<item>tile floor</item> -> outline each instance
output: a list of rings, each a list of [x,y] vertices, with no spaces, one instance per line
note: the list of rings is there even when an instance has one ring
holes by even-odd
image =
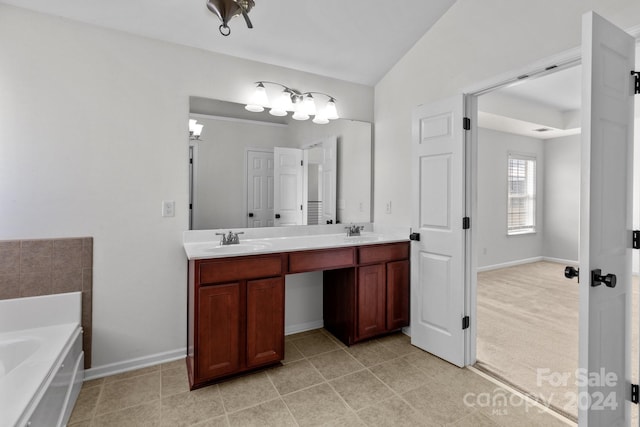
[[[185,362],[181,360],[95,380],[85,382],[71,417],[69,427],[128,426],[363,426],[545,426],[567,426],[565,422],[526,403],[471,370],[458,368],[412,346],[407,336],[399,333],[347,348],[326,331],[321,329],[286,337],[285,359],[283,365],[190,392],[189,390]]]

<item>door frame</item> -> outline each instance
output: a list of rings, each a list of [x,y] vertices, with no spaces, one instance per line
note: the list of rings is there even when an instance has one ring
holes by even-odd
[[[465,156],[466,216],[470,216],[471,222],[470,233],[466,234],[465,255],[465,310],[471,318],[469,332],[465,337],[465,365],[469,366],[475,364],[477,360],[477,248],[477,228],[473,224],[478,215],[477,202],[478,149],[477,144],[478,138],[477,121],[478,117],[477,98],[482,95],[499,89],[515,85],[524,81],[540,77],[581,64],[581,46],[542,59],[525,66],[499,75],[467,87],[463,89],[465,114],[471,121],[471,128],[465,134]],[[636,39],[636,46],[640,45],[640,25],[624,30]]]

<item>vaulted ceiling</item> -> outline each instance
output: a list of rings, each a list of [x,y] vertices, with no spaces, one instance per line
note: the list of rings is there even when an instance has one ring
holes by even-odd
[[[369,0],[255,0],[255,6],[249,15],[255,28],[249,30],[241,16],[230,20],[231,36],[223,37],[218,30],[221,21],[206,8],[206,0],[132,0],[126,1],[82,0],[0,0],[3,3],[143,36],[317,74],[367,85],[375,85],[390,69],[432,26],[456,0],[403,0],[399,1]]]

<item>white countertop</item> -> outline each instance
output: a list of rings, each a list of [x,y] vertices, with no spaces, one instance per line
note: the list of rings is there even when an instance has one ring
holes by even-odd
[[[355,246],[409,241],[409,228],[399,227],[375,227],[371,224],[366,224],[360,236],[348,237],[343,230],[345,225],[340,224],[331,226],[312,226],[280,227],[265,229],[233,229],[234,232],[243,231],[245,235],[240,234],[240,244],[221,246],[220,241],[220,236],[215,236],[216,232],[226,232],[230,230],[209,230],[185,232],[184,241],[184,249],[189,260],[217,258],[319,249]],[[309,234],[315,231],[318,234]]]

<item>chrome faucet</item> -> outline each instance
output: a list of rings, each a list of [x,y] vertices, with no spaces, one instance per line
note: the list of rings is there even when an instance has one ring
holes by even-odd
[[[364,229],[364,226],[359,226],[355,224],[353,224],[345,228],[347,231],[347,236],[351,237],[352,236],[360,236],[360,231]]]
[[[217,235],[221,235],[222,237],[220,243],[222,245],[227,245],[238,244],[240,243],[239,234],[244,234],[244,232],[235,232],[229,231],[228,234],[222,233],[214,233]]]

